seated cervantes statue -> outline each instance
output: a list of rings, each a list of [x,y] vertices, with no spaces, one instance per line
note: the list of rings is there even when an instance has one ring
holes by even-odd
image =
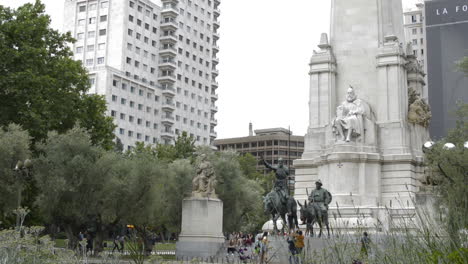
[[[348,142],[355,141],[363,142],[365,133],[367,128],[366,125],[366,120],[369,120],[373,122],[373,115],[370,106],[365,101],[358,99],[352,86],[350,86],[347,92],[346,100],[342,104],[337,107],[336,113],[336,117],[332,120],[333,132],[336,139]]]
[[[213,166],[211,164],[208,160],[206,154],[202,154],[198,157],[197,164],[198,162],[196,171],[197,175],[193,178],[192,183],[192,195],[194,196],[209,197],[216,198],[215,187],[217,182]]]

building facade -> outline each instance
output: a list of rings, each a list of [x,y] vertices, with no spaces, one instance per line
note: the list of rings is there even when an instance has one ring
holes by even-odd
[[[171,144],[176,137],[184,131],[195,139],[198,145],[211,145],[216,137],[215,128],[217,124],[215,117],[218,85],[216,81],[218,74],[216,67],[219,61],[216,55],[219,50],[217,43],[219,36],[219,0],[162,0],[162,5],[158,5],[148,0],[124,0],[120,1],[98,0],[65,0],[65,9],[64,30],[69,31],[78,41],[72,45],[76,60],[81,60],[90,73],[91,92],[104,95],[108,104],[108,114],[113,117],[117,126],[115,133],[126,149],[130,149],[137,142]]]
[[[432,110],[432,119],[430,129],[431,137],[434,139],[445,137],[450,129],[455,127],[457,117],[452,113],[456,108],[458,101],[468,103],[468,78],[461,72],[457,70],[456,63],[468,54],[468,0],[439,0],[437,1],[426,1],[425,6],[427,50],[427,63],[428,85],[429,102]]]
[[[219,150],[234,150],[242,154],[250,153],[258,159],[257,167],[257,171],[264,173],[268,172],[261,159],[262,156],[269,164],[277,165],[280,158],[282,158],[285,165],[289,166],[291,170],[291,175],[294,175],[293,161],[300,158],[304,150],[304,137],[300,136],[292,135],[288,129],[280,128],[273,128],[269,129],[263,129],[252,131],[250,128],[249,136],[245,137],[219,139],[215,140],[214,145]]]

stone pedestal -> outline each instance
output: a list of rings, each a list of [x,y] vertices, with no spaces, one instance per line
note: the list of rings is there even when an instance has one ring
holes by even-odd
[[[222,232],[223,226],[223,204],[221,200],[213,198],[204,198],[192,197],[183,200],[182,211],[182,225],[181,232],[179,236],[179,240],[176,245],[176,258],[184,258],[201,257],[203,258],[215,256],[219,253],[220,248],[222,248],[224,243],[224,237]]]

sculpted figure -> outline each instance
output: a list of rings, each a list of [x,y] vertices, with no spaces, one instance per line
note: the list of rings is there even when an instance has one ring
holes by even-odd
[[[408,122],[414,124],[418,124],[424,127],[429,127],[430,121],[432,117],[430,107],[420,96],[420,94],[416,92],[413,88],[408,88],[409,98],[409,105],[408,118]]]
[[[288,192],[288,187],[287,182],[289,174],[289,168],[283,165],[283,160],[281,157],[278,161],[278,166],[274,166],[265,161],[262,156],[262,160],[265,166],[270,169],[274,171],[276,176],[276,182],[275,180],[274,190],[280,195],[282,204],[283,203],[287,203],[286,202],[289,197]]]
[[[193,186],[193,191],[191,192],[195,195],[207,197],[216,197],[215,191],[215,187],[217,182],[215,175],[213,166],[211,164],[208,160],[206,154],[201,154],[198,159],[198,163],[196,171],[197,175],[194,178],[192,182]]]
[[[364,118],[370,118],[371,116],[370,108],[367,103],[357,98],[354,89],[350,86],[347,92],[346,100],[342,104],[337,107],[335,119],[332,121],[333,129],[334,134],[341,140],[348,142],[353,141],[358,138],[364,136],[365,129],[364,124]]]
[[[319,179],[315,183],[316,187],[311,193],[308,198],[309,202],[310,209],[315,217],[320,227],[320,232],[319,237],[321,237],[323,224],[327,227],[328,236],[330,236],[329,230],[328,213],[328,207],[332,200],[332,196],[328,190],[322,188],[322,183]]]

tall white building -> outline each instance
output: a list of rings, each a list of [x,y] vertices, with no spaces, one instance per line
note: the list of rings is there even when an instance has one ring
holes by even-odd
[[[91,92],[104,95],[108,103],[108,114],[113,117],[117,126],[115,133],[126,149],[130,149],[137,142],[171,144],[176,137],[184,131],[195,139],[198,145],[211,145],[216,137],[215,128],[217,124],[215,117],[218,85],[216,81],[218,59],[216,55],[219,50],[217,45],[219,22],[219,0],[162,0],[162,6],[146,0],[65,0],[65,8],[64,31],[70,31],[77,41],[73,46],[76,60],[81,60],[89,71],[92,85]]]

